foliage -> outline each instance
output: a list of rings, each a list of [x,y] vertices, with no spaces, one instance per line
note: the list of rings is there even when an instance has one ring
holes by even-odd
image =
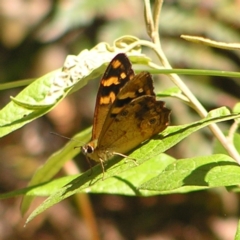
[[[142,69],[147,69],[153,73],[169,73],[169,77],[176,87],[166,89],[162,92],[157,92],[158,96],[177,99],[186,107],[190,107],[200,116],[201,120],[169,127],[162,133],[143,144],[137,149],[130,153],[128,157],[136,159],[137,165],[131,161],[117,158],[108,162],[106,176],[102,181],[102,174],[100,165],[93,167],[93,173],[89,176],[90,171],[51,180],[68,160],[73,158],[79,153],[79,149],[73,150],[77,143],[71,141],[60,150],[52,154],[46,162],[34,175],[27,188],[0,195],[2,199],[24,194],[21,212],[26,213],[34,197],[43,195],[48,197],[39,207],[32,212],[27,222],[51,206],[76,193],[98,193],[119,194],[133,196],[152,196],[161,194],[182,193],[219,187],[229,187],[238,186],[240,182],[239,153],[240,151],[237,130],[239,122],[240,112],[237,104],[233,113],[223,106],[208,112],[202,105],[196,96],[192,92],[182,79],[176,74],[205,75],[240,77],[238,72],[224,72],[220,69],[214,72],[202,69],[172,69],[160,43],[159,28],[159,21],[160,13],[164,15],[162,22],[166,21],[164,12],[161,13],[161,1],[156,1],[152,11],[148,1],[145,1],[145,21],[150,41],[139,39],[134,36],[125,35],[117,39],[110,45],[102,42],[90,50],[83,50],[78,56],[69,55],[62,68],[37,79],[29,85],[6,105],[0,112],[0,136],[3,137],[47,113],[53,109],[65,98],[87,84],[90,79],[101,76],[107,63],[119,52],[126,52],[133,64],[140,65]],[[214,153],[207,156],[184,157],[179,159],[164,152],[170,149],[193,133],[207,126],[211,129],[212,133],[219,141]],[[229,128],[229,133],[226,138],[216,123],[228,120],[235,120]],[[77,141],[86,142],[90,134],[90,128],[72,137]],[[142,53],[142,47],[147,47],[146,53],[151,50],[157,55],[158,64],[147,55]],[[218,48],[221,43],[202,38],[202,43],[211,42],[211,46]],[[236,44],[229,44],[228,49],[236,50]],[[181,13],[174,10],[176,18],[181,18]],[[196,66],[200,56],[197,61],[192,60],[192,67]],[[192,45],[189,50],[181,46],[184,52],[191,51]],[[179,53],[177,58],[186,57]],[[200,39],[191,37],[195,42]],[[234,191],[239,191],[238,187],[234,187]],[[220,58],[218,68],[222,63]],[[213,63],[212,68],[217,67]]]

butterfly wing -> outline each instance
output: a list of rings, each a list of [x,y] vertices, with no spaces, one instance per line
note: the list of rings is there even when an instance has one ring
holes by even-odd
[[[94,120],[92,134],[92,140],[98,139],[101,131],[103,127],[106,117],[113,102],[115,101],[116,97],[121,89],[129,80],[133,78],[134,74],[132,69],[131,64],[126,55],[121,53],[114,57],[108,66],[101,80],[96,100],[94,116]]]
[[[153,85],[152,77],[151,77],[150,73],[146,72],[141,72],[128,81],[121,89],[116,97],[115,101],[113,102],[107,115],[99,137],[99,141],[98,142],[104,141],[104,136],[109,127],[114,120],[115,118],[127,104],[129,104],[132,100],[144,95],[146,95],[155,96]]]
[[[100,152],[104,151],[109,152],[125,153],[131,150],[137,146],[144,141],[150,138],[160,132],[164,130],[169,124],[169,120],[170,110],[164,107],[165,102],[161,101],[156,101],[155,96],[144,95],[137,98],[133,100],[120,111],[113,120],[105,133],[102,137],[102,141],[98,142],[98,151]]]
[[[104,172],[103,162],[109,159],[115,153],[126,153],[144,141],[150,138],[154,135],[164,130],[169,125],[169,120],[170,110],[164,107],[164,102],[155,100],[157,99],[153,90],[153,82],[150,74],[146,72],[143,72],[135,76],[130,62],[125,54],[118,54],[110,63],[100,83],[99,91],[97,95],[92,136],[92,139],[89,143],[82,147],[82,152],[88,157],[96,161],[100,161]]]

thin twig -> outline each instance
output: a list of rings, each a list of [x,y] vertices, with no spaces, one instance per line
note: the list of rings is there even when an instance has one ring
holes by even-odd
[[[152,34],[152,39],[153,41],[156,45],[161,47],[160,40],[160,36],[158,32],[159,32],[159,20],[161,12],[163,1],[164,0],[156,0],[154,4],[153,13],[154,32]]]
[[[236,132],[239,126],[239,123],[235,120],[233,124],[232,125],[229,130],[228,137],[227,137],[229,142],[231,142],[231,144],[234,144],[234,135]]]
[[[144,0],[145,4],[144,5],[144,11],[145,23],[147,32],[150,38],[152,38],[152,36],[151,35],[154,30],[154,26],[151,10],[150,0]]]

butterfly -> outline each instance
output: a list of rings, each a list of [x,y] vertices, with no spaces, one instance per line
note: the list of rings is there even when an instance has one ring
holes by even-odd
[[[91,142],[81,147],[82,153],[91,159],[101,163],[104,179],[104,163],[115,155],[119,155],[123,157],[127,157],[125,154],[153,136],[164,130],[169,124],[170,110],[165,107],[165,102],[156,100],[156,96],[153,90],[153,81],[149,72],[142,72],[135,75],[128,57],[123,53],[118,53],[112,60],[108,66],[101,80],[96,100]]]

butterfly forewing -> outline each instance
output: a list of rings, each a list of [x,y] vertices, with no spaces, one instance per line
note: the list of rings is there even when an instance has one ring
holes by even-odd
[[[112,104],[115,100],[117,95],[121,89],[129,80],[133,78],[134,74],[132,69],[131,64],[126,55],[121,53],[114,57],[108,66],[101,80],[96,100],[94,116],[94,120],[92,134],[92,140],[98,139],[99,135],[102,130],[106,117]]]

